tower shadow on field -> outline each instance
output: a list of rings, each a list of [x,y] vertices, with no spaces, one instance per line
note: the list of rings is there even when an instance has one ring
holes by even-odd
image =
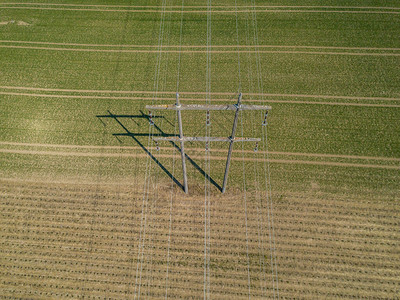
[[[128,118],[133,120],[137,124],[134,119],[147,119],[150,123],[150,116],[140,111],[141,115],[120,115],[114,114],[108,110],[108,114],[95,116],[105,125],[101,118],[110,118],[115,120],[125,131],[124,133],[113,133],[112,135],[118,139],[119,136],[127,136],[132,138],[143,150],[174,182],[176,184],[183,190],[185,190],[183,186],[163,164],[141,143],[137,137],[147,137],[150,135],[147,133],[134,133],[130,132],[128,128],[118,119],[123,118]],[[216,182],[212,179],[210,175],[205,172],[192,158],[185,153],[186,159],[212,184],[218,189],[222,192],[222,187]],[[164,132],[161,128],[154,123],[153,125],[155,129],[160,133],[156,134],[152,134],[152,136],[162,136],[160,137],[177,136],[174,134],[168,134]],[[181,153],[181,149],[175,142],[171,141],[169,143],[176,149]],[[152,116],[152,119],[161,118],[166,118],[161,116]]]

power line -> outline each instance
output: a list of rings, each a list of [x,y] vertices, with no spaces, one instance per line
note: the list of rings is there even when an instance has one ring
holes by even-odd
[[[137,263],[136,271],[135,288],[134,298],[140,298],[140,294],[143,263],[144,249],[146,233],[147,212],[148,202],[149,187],[150,181],[151,167],[151,161],[149,156],[146,162],[146,166],[145,179],[143,191],[142,211],[141,218],[141,228],[140,232],[139,241]],[[162,53],[161,51],[163,42],[164,32],[165,13],[166,5],[166,0],[164,0],[162,5],[162,9],[161,13],[159,35],[158,44],[159,46],[155,71],[154,80],[154,85],[153,104],[157,96],[158,89],[161,65]],[[153,127],[150,121],[149,128],[149,132],[147,146],[150,147],[151,139],[153,132]],[[139,264],[140,266],[140,273],[139,270]]]
[[[276,296],[279,300],[279,286],[277,262],[276,255],[275,238],[273,222],[272,201],[271,196],[270,173],[269,168],[268,149],[267,126],[263,126],[263,142],[265,146],[266,150],[264,153],[264,171],[266,193],[267,207],[267,223],[268,221],[271,261],[272,282],[273,286],[273,296],[275,300]],[[263,84],[262,69],[260,55],[259,51],[257,18],[255,1],[252,0],[253,8],[253,20],[254,34],[253,34],[256,50],[256,62],[258,78],[258,83],[259,91],[262,96],[262,100],[264,100],[263,88]],[[265,129],[265,136],[264,133],[264,127]],[[267,169],[268,171],[268,177],[267,174]],[[267,156],[265,153],[267,151]]]

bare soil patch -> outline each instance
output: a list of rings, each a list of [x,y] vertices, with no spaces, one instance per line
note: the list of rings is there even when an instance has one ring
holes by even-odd
[[[32,24],[23,21],[19,21],[18,20],[17,25],[22,26],[29,26]]]

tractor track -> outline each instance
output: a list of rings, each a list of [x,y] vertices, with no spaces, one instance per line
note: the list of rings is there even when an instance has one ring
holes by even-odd
[[[46,47],[29,46],[11,45],[0,45],[0,48],[22,49],[37,50],[60,51],[87,52],[117,53],[192,53],[190,54],[198,53],[202,54],[206,53],[223,54],[250,53],[271,54],[293,54],[316,55],[327,55],[370,56],[393,56],[397,57],[400,56],[400,53],[372,53],[350,52],[334,52],[312,51],[300,51],[278,50],[140,50],[112,49],[97,49],[75,48]]]
[[[149,156],[145,154],[117,153],[101,153],[79,152],[50,151],[23,150],[5,149],[0,149],[0,153],[31,155],[60,156],[89,157],[115,157],[119,158],[123,157],[142,158],[146,158]],[[390,165],[369,164],[351,163],[336,162],[316,161],[297,160],[277,159],[268,159],[268,161],[273,163],[294,164],[316,165],[327,166],[346,167],[367,168],[400,170],[400,166]],[[232,157],[231,159],[237,161],[257,161],[261,162],[266,160],[265,159]],[[174,155],[170,154],[155,154],[155,158],[174,158]],[[210,160],[226,160],[226,158],[221,156],[210,156]],[[204,159],[204,156],[200,155],[191,155],[191,159]]]
[[[363,9],[360,7],[340,7],[340,10],[331,10],[337,7],[331,7],[330,10],[326,10],[327,7],[320,7],[314,6],[308,7],[296,6],[292,7],[288,6],[282,6],[280,7],[266,7],[263,9],[246,9],[238,10],[234,9],[228,10],[215,10],[210,12],[213,13],[227,14],[248,13],[330,13],[353,14],[400,14],[400,12],[396,11],[396,7],[391,10],[379,10],[380,8],[373,7],[378,10],[372,10],[368,9],[364,10],[352,10],[355,9]],[[3,3],[0,8],[5,9],[14,9],[37,10],[71,11],[103,12],[113,12],[136,13],[194,13],[199,14],[203,13],[205,14],[209,13],[207,9],[197,10],[178,10],[180,9],[172,10],[148,9],[116,9],[114,8],[108,9],[90,8],[52,7],[17,6],[5,6]],[[342,10],[348,8],[351,10]],[[305,9],[298,9],[300,8],[307,8]],[[315,9],[308,9],[313,8]]]
[[[55,144],[31,143],[8,142],[0,141],[0,145],[31,147],[57,148],[76,149],[90,149],[94,150],[98,149],[105,150],[138,150],[142,149],[141,147],[129,146],[107,146],[85,145],[77,145]],[[388,157],[359,156],[355,155],[326,154],[314,153],[290,152],[274,151],[269,151],[268,150],[268,154],[275,155],[311,157],[328,158],[340,158],[344,159],[365,160],[397,161],[400,162],[400,158]],[[205,150],[202,148],[187,148],[188,151],[199,151],[203,152]],[[210,152],[218,152],[225,153],[228,151],[221,149],[210,149]],[[174,150],[173,148],[169,147],[159,147],[160,150]],[[240,150],[241,152],[248,153],[254,153],[254,151],[248,150]],[[258,153],[267,153],[266,151],[258,151]],[[151,150],[155,150],[155,147],[150,147]]]

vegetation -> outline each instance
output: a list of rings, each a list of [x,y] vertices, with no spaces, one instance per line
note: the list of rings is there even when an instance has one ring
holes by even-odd
[[[0,4],[0,231],[1,295],[11,298],[128,298],[136,296],[186,298],[278,298],[397,298],[400,288],[399,235],[400,173],[400,84],[399,70],[400,50],[400,7],[397,2],[355,1],[303,1],[298,8],[298,1],[237,1],[238,14],[232,1],[212,1],[211,26],[211,51],[207,53],[207,2],[185,5],[181,15],[182,1],[167,1],[164,14],[161,1],[77,1],[66,5],[62,2]],[[228,144],[212,143],[207,154],[202,143],[187,143],[189,185],[190,195],[186,196],[172,178],[181,182],[180,154],[171,143],[160,143],[158,152],[150,136],[178,133],[174,112],[158,112],[154,117],[155,126],[149,126],[147,104],[174,104],[178,83],[182,103],[206,103],[207,73],[211,70],[211,104],[235,103],[240,90],[245,103],[272,105],[267,127],[261,126],[265,113],[244,112],[240,117],[237,135],[263,138],[256,153],[254,143],[236,144],[226,195],[220,193]],[[183,112],[185,135],[206,135],[204,112]],[[233,117],[229,112],[212,112],[211,136],[229,136]],[[207,69],[207,57],[211,59],[211,69]]]

